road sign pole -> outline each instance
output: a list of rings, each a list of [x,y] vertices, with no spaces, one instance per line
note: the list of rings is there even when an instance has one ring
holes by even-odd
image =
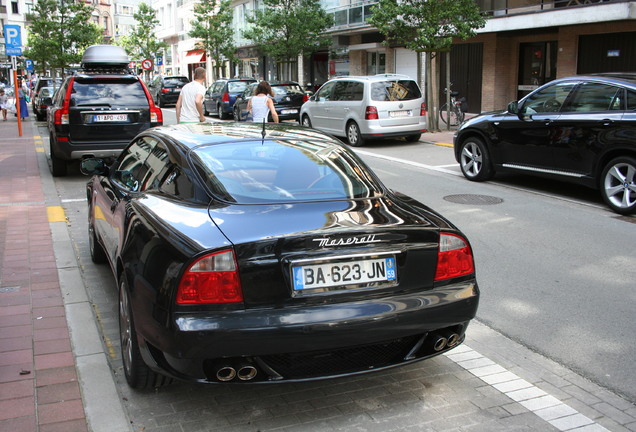
[[[22,137],[22,130],[21,113],[20,108],[19,89],[19,85],[17,75],[17,70],[15,67],[13,70],[14,86],[14,90],[16,106],[16,110],[18,125],[18,132],[20,137]],[[15,56],[11,59],[15,61]]]

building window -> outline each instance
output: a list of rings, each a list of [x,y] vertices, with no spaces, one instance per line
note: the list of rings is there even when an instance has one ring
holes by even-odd
[[[17,14],[19,14],[19,10],[18,3],[17,1],[12,1],[11,4],[12,13]]]

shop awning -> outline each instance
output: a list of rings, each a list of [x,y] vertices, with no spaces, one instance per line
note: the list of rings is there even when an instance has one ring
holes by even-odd
[[[202,50],[191,50],[186,53],[185,59],[185,63],[188,64],[201,63],[205,62],[205,52]]]

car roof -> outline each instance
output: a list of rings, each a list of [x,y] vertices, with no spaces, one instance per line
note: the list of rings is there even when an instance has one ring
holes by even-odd
[[[204,123],[166,125],[146,130],[143,134],[155,134],[186,148],[193,148],[201,145],[218,144],[230,142],[263,140],[263,130],[265,130],[265,140],[279,139],[288,140],[313,140],[328,141],[340,145],[340,141],[330,135],[314,130],[308,129],[298,125],[286,124],[268,124],[264,125],[248,122],[208,122]]]
[[[410,76],[399,74],[376,74],[378,75],[360,76],[356,76],[354,75],[350,76],[346,76],[334,77],[329,81],[342,80],[357,80],[373,82],[378,81],[384,81],[393,79],[406,80],[404,79],[413,80]]]
[[[593,78],[604,78],[602,79],[618,82],[623,82],[631,84],[636,85],[636,73],[624,72],[613,72],[609,73],[608,72],[604,73],[597,73],[585,75],[582,76],[587,76]]]

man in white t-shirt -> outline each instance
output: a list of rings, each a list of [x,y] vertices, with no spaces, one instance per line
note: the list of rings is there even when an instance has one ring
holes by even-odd
[[[205,122],[203,107],[203,101],[206,89],[204,85],[206,74],[204,67],[197,67],[194,72],[193,81],[185,85],[182,89],[176,104],[176,113],[177,123],[192,123]]]

